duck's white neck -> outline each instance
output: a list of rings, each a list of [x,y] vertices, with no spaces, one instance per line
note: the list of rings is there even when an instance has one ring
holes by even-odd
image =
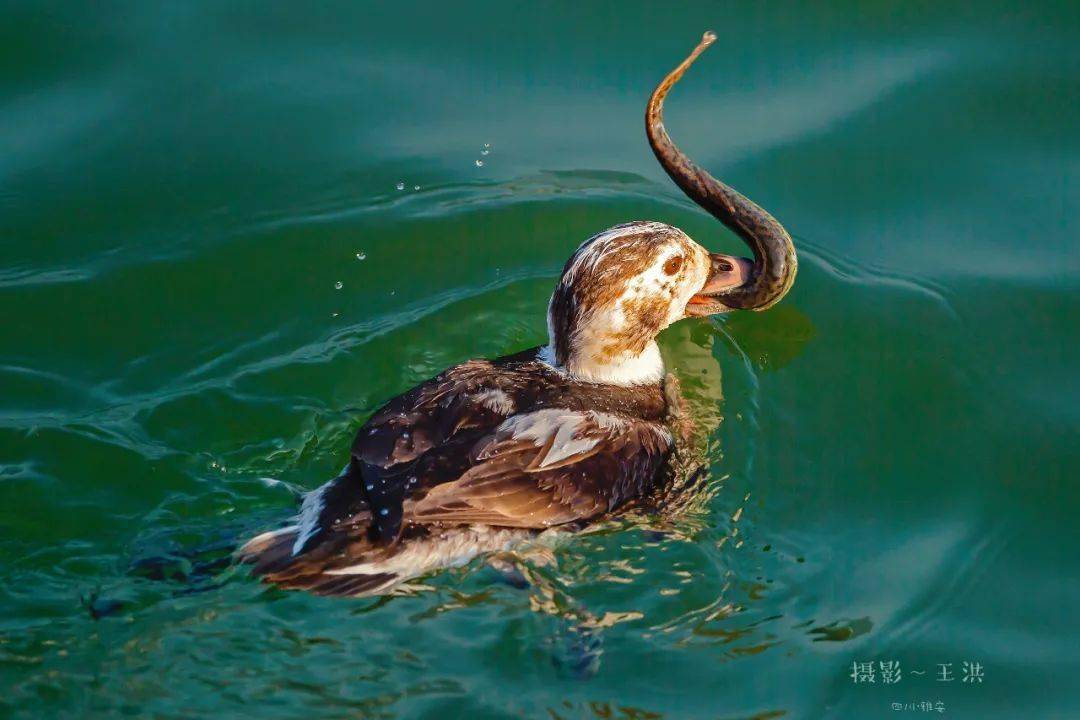
[[[552,344],[542,347],[538,357],[544,362],[577,379],[589,382],[612,384],[625,386],[658,383],[664,378],[665,368],[658,346],[655,341],[650,341],[639,354],[623,353],[603,361],[597,360],[596,355],[588,352],[572,352],[566,362],[560,365],[556,362]]]

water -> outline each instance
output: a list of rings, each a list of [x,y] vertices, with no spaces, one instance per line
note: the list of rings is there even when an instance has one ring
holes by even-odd
[[[941,702],[955,718],[1080,717],[1077,595],[1077,240],[1080,20],[1075,2],[1010,4],[848,3],[805,9],[751,3],[714,9],[628,4],[397,6],[8,4],[0,15],[0,625],[0,715],[13,718],[210,717],[888,718],[924,714],[892,703]],[[409,597],[336,601],[266,589],[227,563],[234,541],[285,519],[299,490],[313,487],[339,470],[356,427],[380,402],[453,363],[541,343],[544,305],[558,269],[579,241],[608,225],[644,217],[674,223],[714,250],[738,252],[738,242],[678,194],[650,157],[641,126],[647,92],[710,26],[721,38],[670,97],[671,134],[704,165],[772,210],[796,236],[802,268],[791,296],[771,312],[684,323],[662,336],[663,350],[711,432],[711,473],[695,503],[675,519],[637,518],[524,559],[529,588],[515,588],[479,564],[429,578]],[[901,683],[854,683],[852,662],[900,662]],[[962,662],[981,664],[984,683],[962,683]],[[937,682],[939,664],[951,664],[954,682]]]

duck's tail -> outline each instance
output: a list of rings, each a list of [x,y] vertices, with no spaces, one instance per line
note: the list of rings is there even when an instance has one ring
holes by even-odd
[[[413,527],[391,546],[373,543],[365,533],[336,533],[309,550],[293,554],[300,532],[300,526],[290,526],[256,536],[243,545],[237,553],[238,560],[252,565],[252,572],[264,581],[288,589],[306,590],[320,595],[341,596],[362,596],[383,594],[403,582],[440,569],[464,565],[480,554],[508,550],[533,533],[524,530],[481,526],[459,527]]]
[[[290,526],[256,536],[243,545],[237,553],[238,561],[252,565],[252,573],[264,581],[288,589],[307,590],[321,595],[342,596],[373,595],[388,589],[404,579],[397,572],[381,572],[372,567],[372,571],[342,574],[334,570],[341,561],[356,562],[365,556],[374,557],[388,554],[388,549],[373,547],[366,537],[356,537],[344,543],[344,538],[328,538],[327,542],[296,556],[294,551],[300,532],[300,526]]]

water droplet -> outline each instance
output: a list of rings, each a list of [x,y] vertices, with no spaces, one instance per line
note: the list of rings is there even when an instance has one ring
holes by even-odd
[[[484,163],[482,159],[476,159],[475,162],[476,167],[483,167]]]
[[[341,281],[337,281],[334,285],[335,289],[340,290],[343,288],[343,282]]]
[[[399,192],[400,191],[404,190],[405,187],[405,183],[400,181],[396,184],[396,188]]]
[[[356,255],[357,260],[361,261],[366,259],[366,253],[362,252],[357,252]]]

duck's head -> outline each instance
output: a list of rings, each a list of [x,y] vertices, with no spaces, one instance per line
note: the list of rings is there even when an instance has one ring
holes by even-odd
[[[549,304],[547,361],[584,380],[625,384],[655,382],[663,378],[664,368],[654,339],[659,332],[681,318],[716,314],[738,309],[763,310],[777,303],[790,290],[798,266],[793,243],[784,228],[767,212],[690,161],[672,142],[663,125],[663,98],[690,65],[716,38],[710,31],[689,56],[656,87],[646,110],[646,129],[650,145],[669,176],[692,199],[738,235],[753,251],[753,259],[711,253],[677,228],[658,222],[634,222],[607,229],[584,242],[567,261]]]
[[[728,312],[735,308],[725,303],[726,294],[744,287],[754,273],[753,260],[709,252],[678,228],[659,222],[638,221],[616,226],[587,239],[568,260],[551,298],[548,311],[549,347],[554,364],[585,380],[626,384],[658,381],[664,370],[654,340],[659,332],[680,319]]]

